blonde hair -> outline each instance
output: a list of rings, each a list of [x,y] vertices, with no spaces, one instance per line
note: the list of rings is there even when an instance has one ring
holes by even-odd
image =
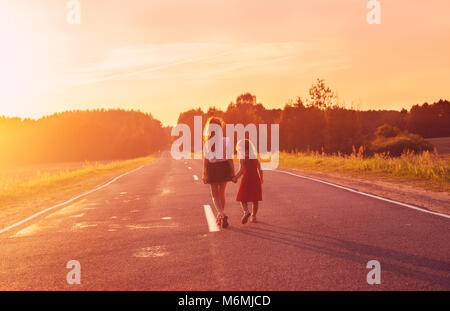
[[[203,138],[205,142],[209,140],[211,137],[210,125],[212,124],[216,124],[220,126],[222,128],[222,132],[223,131],[225,127],[225,123],[222,118],[213,116],[211,117],[209,117],[205,124],[203,135]]]
[[[247,157],[247,153],[250,156],[248,157],[252,159],[254,158],[258,159],[260,157],[259,156],[254,145],[251,140],[247,139],[241,139],[236,145],[236,149],[238,156],[239,159],[243,159]]]

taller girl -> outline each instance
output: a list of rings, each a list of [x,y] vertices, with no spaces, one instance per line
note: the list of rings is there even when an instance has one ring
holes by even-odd
[[[234,164],[232,159],[227,159],[226,154],[227,148],[234,148],[229,146],[229,138],[223,136],[225,128],[225,124],[221,118],[215,117],[210,117],[206,123],[204,131],[204,146],[203,174],[202,179],[205,184],[210,184],[211,193],[214,205],[217,211],[217,223],[224,228],[228,228],[228,217],[224,214],[225,204],[225,191],[227,182],[231,181],[234,175]],[[213,127],[222,129],[220,137],[216,137],[215,142],[211,143],[212,138],[218,134]],[[222,140],[223,150],[217,149],[217,138]]]

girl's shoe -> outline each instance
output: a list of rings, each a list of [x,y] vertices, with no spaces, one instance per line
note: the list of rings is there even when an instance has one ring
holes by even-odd
[[[251,218],[251,222],[254,223],[256,223],[257,222],[256,217],[257,216],[252,216]]]
[[[222,221],[222,228],[224,228],[224,229],[228,227],[228,216],[224,215],[226,216],[223,216]]]
[[[216,220],[216,224],[219,226],[221,226],[222,221],[222,217],[219,215],[217,215]]]
[[[251,214],[250,212],[246,212],[246,214],[245,212],[241,220],[242,224],[246,224],[247,223],[249,218]]]

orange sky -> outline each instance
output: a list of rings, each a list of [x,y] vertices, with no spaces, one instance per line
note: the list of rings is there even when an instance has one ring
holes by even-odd
[[[450,99],[450,0],[421,1],[399,0],[392,1],[382,0],[382,25],[368,25],[366,21],[366,0],[273,0],[81,0],[81,25],[66,24],[66,0],[0,0],[0,115],[34,117],[70,109],[105,108],[121,107],[149,112],[166,124],[175,124],[179,112],[194,107],[214,106],[224,108],[241,93],[250,91],[267,107],[282,107],[289,99],[307,95],[308,89],[316,78],[324,78],[346,104],[363,109],[399,109],[427,101],[432,102],[442,98]]]

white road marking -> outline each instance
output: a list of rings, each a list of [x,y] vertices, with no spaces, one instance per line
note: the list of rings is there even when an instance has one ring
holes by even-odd
[[[163,196],[164,196],[172,192],[170,188],[164,188],[161,194]]]
[[[92,227],[96,227],[99,225],[95,224],[89,224],[84,222],[82,223],[78,223],[73,226],[73,229],[81,228],[80,229]]]
[[[79,218],[84,216],[86,214],[82,213],[81,214],[70,216],[70,218]]]
[[[193,179],[196,181],[200,180],[199,179],[197,175],[193,175]]]
[[[124,173],[114,178],[108,182],[98,187],[86,192],[66,201],[53,206],[43,210],[28,217],[18,222],[0,230],[0,234],[10,230],[27,222],[35,218],[52,210],[66,205],[70,203],[88,195],[104,188],[110,185],[119,179],[127,175],[143,168],[146,165],[142,165],[142,166]]]
[[[142,248],[137,252],[132,255],[135,257],[141,258],[156,257],[162,257],[167,255],[168,253],[165,248],[164,246],[152,246],[150,247],[146,247]]]
[[[127,228],[132,229],[147,229],[151,228],[151,226],[145,225],[127,225]]]
[[[134,230],[139,229],[147,229],[166,228],[176,228],[180,226],[176,223],[172,223],[170,224],[163,224],[145,225],[127,225],[127,228]]]
[[[41,228],[38,224],[33,224],[19,231],[10,237],[13,238],[23,236],[27,236],[31,235],[36,232]]]
[[[188,169],[191,170],[192,170],[192,167],[189,166]]]
[[[220,231],[220,230],[216,222],[216,218],[213,213],[211,208],[210,205],[204,205],[204,209],[210,233],[211,232],[215,232]]]
[[[343,186],[318,179],[297,174],[281,170],[277,170],[278,172],[310,180],[329,185],[338,188],[351,192],[366,196],[391,203],[406,207],[420,212],[427,213],[439,216],[450,219],[450,215],[445,214],[431,211],[420,207],[405,203],[385,198],[375,195],[363,192]]]

